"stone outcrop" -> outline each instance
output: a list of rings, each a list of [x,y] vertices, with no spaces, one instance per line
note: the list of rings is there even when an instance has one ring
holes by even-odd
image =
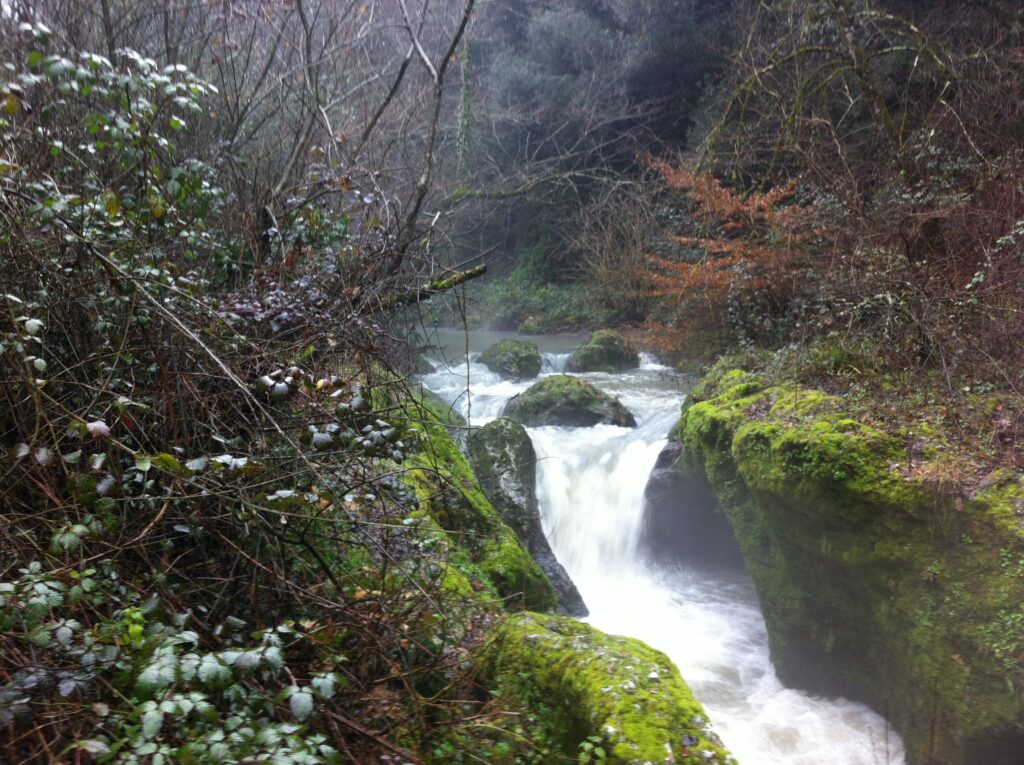
[[[479,356],[478,361],[486,366],[492,371],[507,379],[520,380],[536,378],[541,371],[542,361],[537,344],[529,341],[514,340],[509,339],[501,341],[491,346]]]
[[[526,613],[511,617],[498,632],[482,658],[486,671],[494,680],[497,695],[534,709],[544,708],[542,719],[552,739],[574,759],[581,743],[598,741],[605,758],[594,756],[591,761],[613,765],[644,765],[673,763],[677,765],[722,765],[734,763],[709,725],[706,713],[695,699],[669,658],[636,639],[607,635],[586,624],[571,619]]]
[[[768,387],[757,375],[733,371],[717,374],[697,388],[676,433],[685,450],[680,467],[692,480],[708,482],[731,524],[757,588],[766,620],[773,663],[784,683],[816,692],[861,700],[887,716],[904,739],[910,765],[1010,765],[1024,761],[1024,483],[1018,474],[997,471],[976,487],[959,493],[929,478],[941,467],[942,454],[909,454],[903,441],[849,417],[840,399],[794,385]]]
[[[587,342],[581,345],[574,351],[567,364],[567,370],[573,372],[605,372],[612,373],[638,368],[640,359],[637,350],[618,333],[611,330],[600,330],[592,334]]]
[[[529,427],[551,426],[590,427],[599,424],[609,424],[624,427],[635,427],[636,421],[632,414],[615,398],[603,392],[582,378],[562,374],[547,377],[532,386],[526,391],[510,399],[502,414]]]
[[[644,527],[640,543],[645,554],[656,562],[665,565],[679,564],[698,568],[743,570],[743,558],[728,520],[719,507],[712,488],[704,476],[679,469],[684,450],[679,441],[670,441],[662,450],[646,486],[644,495],[645,507]]]
[[[538,611],[548,611],[557,609],[557,600],[551,583],[512,530],[484,494],[466,459],[447,430],[458,423],[457,415],[435,397],[422,397],[406,405],[408,416],[418,434],[418,444],[407,456],[403,478],[419,499],[420,508],[411,521],[435,524],[449,536],[453,570],[454,581],[468,573],[493,588],[493,592],[511,608],[525,608]]]
[[[588,611],[577,589],[552,551],[542,529],[536,493],[536,456],[531,440],[522,425],[508,418],[500,418],[471,433],[468,444],[470,463],[485,494],[506,523],[511,527],[552,583],[562,612],[571,616],[584,617]]]

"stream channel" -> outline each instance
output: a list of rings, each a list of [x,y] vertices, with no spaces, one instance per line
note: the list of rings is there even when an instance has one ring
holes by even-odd
[[[824,699],[782,686],[771,665],[765,626],[752,580],[743,571],[732,574],[659,566],[646,561],[638,547],[644,520],[644,488],[688,390],[688,381],[645,355],[638,370],[613,375],[596,373],[583,375],[600,388],[618,397],[639,421],[635,430],[603,425],[590,428],[542,427],[528,430],[538,456],[537,489],[544,530],[555,553],[578,588],[591,613],[586,621],[606,632],[639,638],[669,655],[705,709],[717,731],[741,765],[903,765],[902,743],[881,717],[863,705],[842,699]],[[517,336],[509,333],[438,331],[435,371],[422,377],[424,383],[477,427],[499,416],[506,401],[536,381],[506,382],[472,359],[494,341]],[[541,376],[563,370],[571,350],[585,338],[573,335],[522,338],[538,343],[545,361]]]

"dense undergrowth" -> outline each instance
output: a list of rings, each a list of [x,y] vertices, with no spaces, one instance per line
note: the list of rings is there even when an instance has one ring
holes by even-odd
[[[422,405],[405,374],[408,353],[385,325],[381,308],[406,301],[402,283],[376,281],[380,259],[364,258],[346,217],[311,205],[294,213],[308,265],[284,277],[243,271],[246,251],[215,168],[189,153],[184,124],[203,118],[211,88],[180,65],[162,66],[128,50],[116,62],[92,53],[50,52],[49,29],[22,28],[26,58],[9,64],[0,117],[0,284],[0,515],[0,760],[11,763],[425,762],[557,762],[534,716],[493,703],[477,681],[471,654],[507,598],[542,608],[553,601],[549,584],[491,509],[488,529],[457,528],[459,502],[486,503],[435,437],[438,413]]]

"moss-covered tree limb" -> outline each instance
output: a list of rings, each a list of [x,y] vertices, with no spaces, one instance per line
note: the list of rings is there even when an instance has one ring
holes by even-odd
[[[446,277],[435,279],[428,283],[397,295],[390,303],[390,307],[409,305],[424,301],[437,294],[447,291],[468,281],[483,275],[487,269],[486,265],[481,265],[464,271],[456,272]]]

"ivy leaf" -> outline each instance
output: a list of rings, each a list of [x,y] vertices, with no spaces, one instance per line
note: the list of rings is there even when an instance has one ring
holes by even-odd
[[[164,717],[164,713],[158,709],[151,709],[144,714],[142,718],[142,727],[141,732],[143,737],[147,739],[155,738],[158,734],[162,726]]]
[[[198,676],[201,682],[215,686],[225,684],[231,680],[232,676],[232,670],[227,666],[214,654],[208,654],[203,656],[198,668]]]
[[[135,466],[140,472],[145,473],[149,471],[152,466],[152,459],[145,455],[136,455],[135,460]]]
[[[324,675],[312,678],[310,683],[316,694],[323,699],[329,700],[334,696],[335,690],[335,675],[332,673],[326,673]]]
[[[306,691],[295,690],[290,697],[289,702],[289,706],[293,715],[300,721],[307,719],[312,713],[314,705],[313,695]]]

